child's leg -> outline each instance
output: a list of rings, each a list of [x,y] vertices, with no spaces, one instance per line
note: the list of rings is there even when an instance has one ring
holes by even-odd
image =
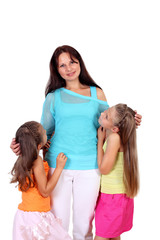
[[[110,238],[104,238],[97,236],[95,236],[94,240],[110,240]]]
[[[104,238],[97,236],[95,236],[94,240],[120,240],[120,236],[115,238]]]
[[[120,235],[119,237],[109,239],[112,240],[120,240]]]

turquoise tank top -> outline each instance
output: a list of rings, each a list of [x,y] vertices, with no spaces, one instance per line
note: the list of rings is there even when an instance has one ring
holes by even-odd
[[[45,160],[47,160],[50,167],[55,168],[57,155],[62,151],[68,158],[64,169],[77,170],[83,170],[96,169],[98,168],[97,161],[97,129],[99,126],[98,120],[101,113],[109,107],[107,102],[97,99],[96,87],[90,87],[91,93],[91,97],[84,96],[64,88],[57,89],[57,90],[47,95],[44,103],[42,112],[41,123],[46,130],[48,139],[50,138],[53,132],[55,132],[51,140],[51,144],[49,149],[45,156]]]

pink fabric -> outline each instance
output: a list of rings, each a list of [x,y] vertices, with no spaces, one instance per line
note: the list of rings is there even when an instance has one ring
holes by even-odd
[[[50,211],[48,212],[28,212],[20,210],[17,210],[17,212],[15,216],[13,228],[13,240],[71,240],[71,238],[68,234],[62,227],[59,221],[54,216]]]
[[[132,228],[133,222],[133,217],[134,203],[133,199],[129,198],[124,194],[108,194],[100,193],[99,200],[98,198],[97,205],[95,215],[96,235],[105,238],[112,238],[120,236],[123,232],[128,231]]]

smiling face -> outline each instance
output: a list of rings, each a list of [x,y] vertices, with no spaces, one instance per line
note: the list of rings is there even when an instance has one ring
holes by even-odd
[[[42,144],[41,142],[42,146],[43,147],[47,142],[47,138],[46,131],[40,123],[40,130],[42,137]]]
[[[81,72],[79,61],[76,59],[72,57],[72,60],[69,53],[64,52],[63,54],[62,52],[58,58],[58,68],[57,66],[58,71],[62,78],[66,80],[66,81],[70,81],[79,80],[80,70]]]
[[[99,123],[104,129],[114,131],[112,132],[117,132],[118,130],[118,128],[114,126],[114,121],[116,113],[116,111],[114,107],[110,107],[112,108],[108,108],[106,111],[102,112],[100,116],[98,121]]]

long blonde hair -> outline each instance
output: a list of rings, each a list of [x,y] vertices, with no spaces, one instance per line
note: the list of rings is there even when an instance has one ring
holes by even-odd
[[[118,104],[114,106],[116,111],[114,125],[118,127],[121,140],[123,146],[124,158],[124,183],[126,191],[127,196],[132,197],[136,196],[138,192],[139,186],[139,181],[138,160],[137,152],[136,135],[136,125],[134,115],[135,117],[135,112],[125,104]]]

